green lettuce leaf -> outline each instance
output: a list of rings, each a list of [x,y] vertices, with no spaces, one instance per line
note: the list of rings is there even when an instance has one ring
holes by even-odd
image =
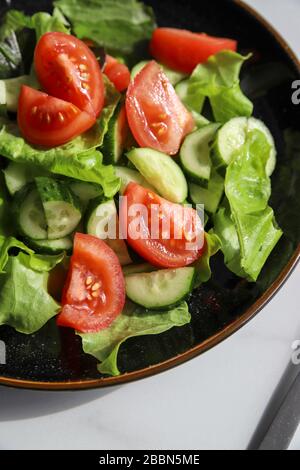
[[[20,249],[21,250],[29,254],[33,254],[34,252],[30,249],[23,243],[13,237],[8,237],[0,236],[0,273],[4,273],[4,269],[8,262],[9,258],[9,251],[14,248]]]
[[[123,312],[110,327],[98,333],[90,334],[79,334],[82,339],[83,348],[84,352],[97,358],[101,363],[98,367],[100,373],[107,375],[117,376],[120,375],[117,362],[119,350],[122,344],[130,338],[141,336],[160,334],[169,330],[174,327],[179,327],[190,323],[191,317],[186,303],[181,303],[178,307],[168,311],[148,311],[128,301]]]
[[[271,193],[271,183],[265,169],[269,156],[270,146],[264,134],[257,130],[249,131],[245,144],[236,154],[227,170],[225,181],[225,190],[229,205],[221,208],[214,219],[216,233],[222,241],[222,249],[225,256],[226,265],[234,272],[240,276],[245,277],[250,281],[256,281],[267,259],[282,236],[282,232],[277,225],[272,208],[268,204]]]
[[[126,2],[122,0],[55,0],[54,5],[59,8],[71,23],[76,36],[82,39],[87,38],[92,40],[97,44],[106,48],[111,54],[118,55],[125,57],[138,57],[143,54],[144,44],[150,39],[155,26],[155,19],[151,8],[136,0],[127,0]]]
[[[13,32],[10,36],[0,41],[0,79],[5,79],[9,78],[14,77],[23,73],[23,62],[20,47],[15,34]]]
[[[37,40],[45,33],[53,31],[69,33],[68,23],[62,14],[58,9],[54,9],[53,16],[45,12],[39,12],[31,16],[25,15],[22,11],[16,10],[12,10],[8,11],[0,28],[0,39],[3,40],[15,33],[25,28],[34,30],[36,33],[36,38]]]
[[[226,122],[233,117],[244,116],[250,117],[253,112],[253,105],[241,90],[239,77],[242,65],[250,56],[244,57],[237,53],[230,51],[223,51],[211,57],[210,57],[206,63],[197,66],[189,79],[184,82],[185,90],[183,94],[183,102],[191,110],[201,113],[204,103],[205,97],[209,98],[216,122]],[[180,83],[180,87],[184,86]]]
[[[47,256],[43,262],[42,257],[38,257],[21,252],[18,256],[10,256],[5,267],[5,273],[0,274],[0,325],[9,325],[19,332],[26,334],[32,334],[39,330],[53,317],[59,312],[60,307],[48,293],[47,286],[49,275],[48,271],[61,261],[62,257],[52,257],[52,261]]]
[[[212,231],[205,234],[205,238],[206,242],[205,250],[201,258],[195,263],[196,273],[194,288],[198,288],[202,283],[207,283],[210,279],[212,274],[210,264],[211,258],[218,253],[221,248],[221,242],[218,236]]]

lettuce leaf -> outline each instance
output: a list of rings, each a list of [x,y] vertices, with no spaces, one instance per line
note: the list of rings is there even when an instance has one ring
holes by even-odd
[[[0,273],[0,325],[8,325],[14,328],[18,332],[26,334],[32,334],[39,330],[53,317],[59,312],[60,307],[48,293],[47,286],[49,276],[49,272],[54,266],[62,261],[62,257],[44,257],[33,255],[29,255],[22,252],[17,256],[10,256],[5,267],[5,273]]]
[[[0,28],[0,39],[3,40],[15,33],[25,28],[34,30],[36,33],[36,38],[37,40],[45,33],[53,31],[69,33],[68,23],[62,14],[58,9],[54,9],[53,16],[45,12],[39,12],[31,16],[25,15],[22,11],[16,10],[12,10],[8,11]]]
[[[243,116],[251,117],[253,110],[253,105],[243,93],[240,87],[240,81],[239,77],[242,65],[250,56],[244,57],[237,53],[230,51],[223,51],[211,57],[210,57],[206,63],[197,66],[189,79],[184,82],[185,92],[183,95],[183,102],[191,110],[201,113],[204,103],[205,97],[209,98],[213,113],[216,121],[223,123],[234,117]]]
[[[97,44],[104,47],[112,54],[131,58],[143,55],[144,44],[150,39],[155,26],[155,21],[152,9],[141,2],[134,0],[128,0],[125,2],[122,0],[56,0],[54,4],[67,18],[70,22],[75,33],[80,39],[87,38],[92,40]]]
[[[33,146],[26,142],[20,134],[17,124],[4,119],[1,120],[2,128],[0,131],[0,155],[18,163],[23,163],[39,167],[52,173],[73,178],[81,181],[97,183],[103,188],[105,196],[109,198],[113,197],[118,191],[120,186],[120,180],[116,177],[115,172],[113,167],[103,165],[103,155],[95,149],[103,144],[103,140],[108,128],[108,124],[120,99],[120,95],[110,83],[106,88],[107,92],[106,101],[107,103],[96,125],[90,130],[65,145],[46,150],[38,147]]]
[[[282,232],[277,225],[272,208],[268,204],[271,193],[271,182],[265,170],[269,156],[270,146],[264,134],[257,130],[249,131],[245,144],[237,153],[227,170],[225,181],[225,191],[229,205],[224,204],[214,218],[215,230],[221,241],[226,264],[234,273],[251,281],[256,281],[267,259],[282,236]]]
[[[218,253],[221,248],[221,242],[219,237],[212,231],[205,234],[205,238],[206,242],[205,250],[201,258],[195,263],[196,273],[194,288],[198,288],[202,283],[207,283],[210,279],[212,274],[210,264],[211,258]]]
[[[28,254],[33,254],[34,252],[30,249],[23,243],[13,237],[8,237],[0,236],[0,273],[4,273],[4,269],[8,262],[9,258],[9,251],[14,248],[20,249]]]
[[[177,307],[169,311],[148,311],[128,301],[123,312],[110,327],[98,333],[90,334],[79,334],[82,339],[83,348],[84,352],[97,358],[101,363],[98,367],[99,372],[106,375],[119,376],[120,372],[117,365],[118,355],[121,345],[130,338],[141,336],[160,334],[169,330],[174,327],[179,327],[190,323],[191,317],[188,309],[188,305],[184,302]]]
[[[23,73],[23,62],[20,47],[15,34],[13,32],[10,36],[0,41],[0,79],[5,79],[9,78],[14,77]]]

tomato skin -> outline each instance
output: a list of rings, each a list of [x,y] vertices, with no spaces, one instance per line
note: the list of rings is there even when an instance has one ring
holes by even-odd
[[[35,69],[39,80],[42,86],[47,93],[55,97],[72,103],[80,109],[98,117],[103,109],[105,97],[105,92],[103,78],[100,66],[94,54],[85,43],[73,36],[63,33],[55,32],[44,34],[40,39],[36,47],[34,58]]]
[[[76,137],[89,129],[94,125],[96,120],[94,116],[80,110],[74,105],[26,86],[22,86],[18,106],[18,124],[21,132],[25,139],[32,144],[44,147],[54,147],[65,144]]]
[[[57,324],[60,326],[73,328],[82,333],[94,333],[109,327],[114,320],[122,313],[125,303],[126,298],[125,289],[125,282],[121,267],[118,258],[112,250],[105,242],[95,237],[77,233],[74,240],[74,252],[72,257],[67,281],[64,289],[62,301],[62,310],[57,320]]]
[[[104,70],[104,73],[115,86],[119,92],[124,92],[128,87],[131,79],[131,75],[129,70],[126,65],[119,62],[114,58],[112,56],[106,55],[106,62]]]
[[[122,200],[120,207],[120,215],[121,227],[123,234],[127,235],[127,242],[137,253],[152,265],[161,268],[171,268],[171,269],[189,266],[202,256],[204,249],[204,231],[202,223],[196,211],[191,208],[184,208],[180,205],[171,203],[152,192],[134,183],[130,183],[127,187],[124,195],[127,199]],[[163,238],[163,228],[160,227],[159,236],[151,240],[151,233],[147,230],[142,232],[147,236],[137,238],[131,233],[130,226],[135,218],[130,213],[130,209],[134,204],[143,205],[148,207],[148,218],[150,218],[150,211],[149,206],[158,205],[163,218],[171,215],[171,236],[168,240]],[[178,229],[182,228],[178,223],[184,213],[187,228],[191,222],[195,230],[197,221],[197,233],[199,240],[192,249],[187,249],[186,243],[189,243],[184,232],[179,240],[174,237],[175,227]],[[145,228],[145,220],[141,218],[141,227]]]
[[[194,129],[194,120],[190,112],[182,104],[169,80],[159,65],[154,61],[148,63],[130,84],[128,88],[126,100],[126,109],[128,121],[131,131],[135,139],[141,147],[146,147],[154,149],[170,155],[176,155],[180,148],[182,142],[186,135]]]
[[[209,36],[203,33],[193,33],[189,31],[172,28],[158,28],[154,31],[150,45],[150,53],[155,59],[172,69],[184,73],[191,74],[197,65],[207,61],[209,57],[223,50],[228,50],[237,51],[237,42],[234,40]]]

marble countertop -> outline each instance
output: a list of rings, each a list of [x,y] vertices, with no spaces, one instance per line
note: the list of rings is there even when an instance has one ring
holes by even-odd
[[[291,344],[300,338],[300,265],[287,283],[273,300],[254,320],[228,340],[207,353],[180,367],[149,379],[115,388],[94,391],[61,393],[37,392],[0,388],[0,449],[219,449],[246,449],[267,405],[291,358]],[[300,57],[300,35],[299,30],[300,0],[247,0],[252,5],[272,22]],[[300,449],[300,429],[290,448]]]

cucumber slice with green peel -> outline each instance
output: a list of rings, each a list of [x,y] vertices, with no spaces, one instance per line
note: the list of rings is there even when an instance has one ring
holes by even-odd
[[[216,213],[222,199],[224,191],[224,180],[220,174],[217,171],[213,169],[210,181],[209,181],[207,189],[197,185],[190,183],[189,186],[190,197],[192,201],[195,205],[199,204],[203,204],[205,211],[211,214]]]
[[[46,177],[39,177],[35,179],[38,192],[41,199],[45,214],[48,229],[46,239],[53,240],[63,238],[71,234],[77,227],[82,217],[82,208],[79,200],[77,197],[65,183]]]
[[[141,61],[132,68],[131,73],[131,80],[134,80],[136,77],[141,71],[149,62],[150,61]]]
[[[86,230],[88,234],[103,240],[116,254],[119,259],[121,265],[125,266],[132,263],[125,241],[118,238],[118,215],[116,205],[114,201],[115,200],[105,201],[98,200],[93,202],[92,206],[87,217]]]
[[[159,64],[173,86],[177,86],[176,85],[187,77],[187,75],[183,73],[172,70],[165,66],[161,64]],[[131,72],[131,79],[134,80],[135,78],[141,71],[149,62],[150,61],[143,61],[134,66]]]
[[[148,273],[152,272],[157,271],[157,268],[147,263],[143,263],[145,264],[134,264],[127,266],[123,267],[123,272],[124,276],[127,276],[135,274]]]
[[[268,176],[271,176],[276,166],[277,153],[273,136],[265,124],[261,121],[255,118],[238,117],[232,119],[219,130],[213,149],[213,159],[217,167],[225,167],[229,165],[235,152],[239,150],[244,144],[246,140],[248,131],[259,130],[265,135],[267,140],[271,147],[270,154],[266,169]]]
[[[128,140],[129,130],[127,121],[125,105],[121,103],[118,107],[114,115],[110,121],[108,127],[108,131],[105,136],[102,150],[104,157],[105,163],[114,165],[118,163],[122,156],[126,147],[126,144]]]
[[[195,274],[195,267],[163,270],[150,273],[134,274],[125,277],[126,291],[128,298],[134,302],[148,309],[167,309],[176,305],[187,297],[193,289]]]
[[[155,192],[155,188],[148,183],[145,179],[139,172],[134,169],[129,168],[125,167],[115,167],[115,171],[117,176],[121,179],[121,183],[120,194],[123,195],[129,183],[135,183],[140,185],[150,190]]]
[[[211,153],[211,144],[220,126],[219,124],[210,124],[187,136],[180,150],[180,158],[183,169],[186,174],[192,181],[205,187],[207,186],[211,176],[212,164],[210,155]]]
[[[188,193],[188,188],[185,176],[178,164],[170,156],[152,149],[140,148],[127,153],[128,158],[134,165],[151,186],[153,186],[161,196],[170,201],[176,203],[181,203],[187,199]]]
[[[54,255],[59,254],[63,252],[71,253],[73,247],[73,243],[72,238],[68,237],[56,240],[32,240],[27,238],[25,241],[26,244],[36,252],[40,254],[45,254]]]
[[[91,200],[98,198],[103,196],[103,192],[102,187],[94,183],[89,183],[77,181],[70,183],[70,185],[71,191],[78,197],[82,205],[83,209],[86,209]]]
[[[39,176],[43,176],[48,173],[40,168],[34,167],[33,166],[20,163],[10,162],[6,168],[3,172],[7,188],[11,196],[13,196],[19,191],[27,185],[32,182],[33,182],[35,177]]]
[[[29,185],[16,194],[13,207],[15,212],[20,232],[20,234],[33,240],[43,240],[47,239],[47,223],[42,203],[38,192],[33,185]]]

